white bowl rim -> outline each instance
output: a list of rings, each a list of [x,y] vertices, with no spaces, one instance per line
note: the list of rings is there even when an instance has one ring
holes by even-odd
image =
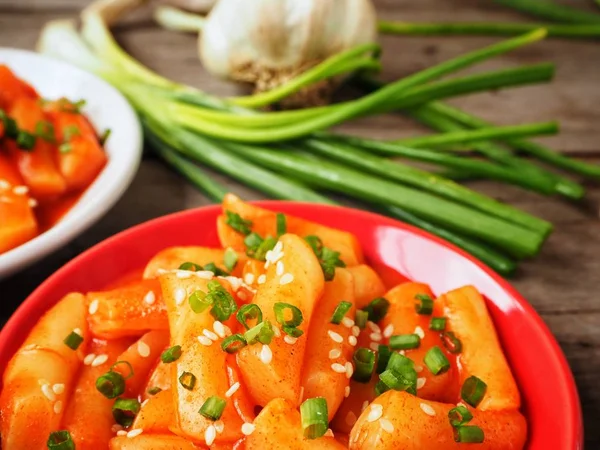
[[[109,107],[119,111],[119,126],[126,130],[115,143],[115,129],[106,144],[106,150],[109,155],[107,164],[91,185],[86,190],[67,214],[53,227],[29,241],[7,252],[0,254],[0,280],[32,264],[68,243],[87,229],[109,211],[122,196],[132,181],[138,169],[141,160],[143,145],[141,124],[134,110],[122,94],[111,85],[94,75],[68,63],[27,50],[0,47],[0,63],[10,64],[10,58],[30,59],[32,63],[41,61],[47,67],[53,66],[59,71],[72,74],[97,87],[109,101]],[[94,125],[94,118],[88,116]]]

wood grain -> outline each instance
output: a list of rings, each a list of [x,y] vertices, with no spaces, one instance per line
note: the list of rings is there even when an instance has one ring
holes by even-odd
[[[539,312],[557,338],[571,365],[580,392],[586,427],[586,448],[600,448],[600,391],[597,384],[600,377],[600,304],[595,293],[600,269],[600,245],[598,217],[600,187],[590,184],[587,208],[539,196],[492,182],[476,182],[471,187],[552,221],[557,228],[538,258],[525,263],[512,282]],[[505,124],[557,119],[562,122],[562,134],[544,141],[560,150],[580,154],[600,163],[600,125],[600,44],[596,42],[550,40],[483,64],[478,70],[505,67],[553,60],[557,65],[557,78],[550,86],[539,86],[471,96],[454,102],[490,120]],[[5,320],[19,303],[41,282],[59,267],[87,248],[113,234],[143,221],[179,210],[209,204],[208,200],[153,158],[146,157],[130,189],[104,219],[63,249],[22,273],[0,283],[0,319]],[[146,11],[118,28],[115,34],[127,50],[144,63],[167,76],[220,95],[233,95],[244,91],[241,87],[213,78],[204,73],[196,57],[195,37],[158,30]],[[484,38],[434,38],[384,37],[382,41],[384,48],[384,79],[392,80],[495,40]],[[489,1],[463,0],[377,0],[376,4],[381,17],[406,21],[513,20],[529,20],[518,14],[494,5]],[[78,0],[0,0],[0,46],[33,48],[41,25],[52,18],[72,16],[87,2]],[[341,127],[347,131],[377,137],[410,136],[424,132],[411,121],[394,115],[359,120]],[[259,199],[261,195],[215,174],[235,192],[249,199]],[[593,10],[592,1],[564,0],[560,2]]]

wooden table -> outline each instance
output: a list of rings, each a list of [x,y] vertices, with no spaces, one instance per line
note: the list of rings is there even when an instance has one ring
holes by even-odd
[[[552,221],[557,228],[539,257],[523,265],[513,283],[538,311],[556,336],[572,367],[580,393],[586,426],[586,448],[600,447],[600,387],[600,305],[596,292],[600,271],[600,244],[598,216],[600,188],[590,184],[587,208],[490,182],[472,183],[472,187]],[[596,42],[551,40],[493,60],[481,68],[508,67],[518,64],[551,61],[557,62],[557,78],[551,86],[536,86],[473,96],[456,101],[458,105],[498,123],[512,124],[553,119],[561,120],[562,134],[543,141],[562,151],[587,159],[600,161],[600,44]],[[4,321],[13,310],[41,281],[67,261],[101,240],[137,223],[182,209],[208,204],[208,200],[156,160],[147,157],[130,189],[107,216],[65,248],[12,278],[0,282],[1,316]],[[238,86],[214,79],[203,72],[197,60],[194,37],[160,30],[153,24],[148,13],[142,13],[119,27],[116,34],[124,47],[144,63],[167,76],[218,94],[229,95],[241,91]],[[493,41],[487,38],[413,38],[385,37],[384,42],[384,78],[393,79]],[[47,20],[74,15],[87,2],[83,0],[0,0],[0,45],[33,49],[40,28]],[[515,13],[490,5],[490,1],[460,0],[378,0],[377,5],[381,17],[410,21],[489,20],[528,20]],[[409,120],[390,115],[356,121],[343,128],[376,137],[408,136],[422,133],[422,129]],[[235,192],[249,199],[262,198],[259,194],[219,176]],[[592,2],[580,0],[569,3],[592,9]]]

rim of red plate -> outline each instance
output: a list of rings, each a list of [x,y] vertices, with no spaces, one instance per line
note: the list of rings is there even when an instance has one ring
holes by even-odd
[[[579,448],[583,449],[583,417],[578,393],[573,375],[563,352],[551,331],[532,306],[502,277],[476,258],[450,243],[425,231],[400,221],[374,213],[347,207],[303,202],[271,200],[249,202],[272,210],[279,205],[292,205],[299,208],[307,208],[321,210],[341,209],[346,213],[359,217],[375,219],[381,224],[402,228],[412,233],[435,242],[457,253],[471,262],[493,279],[500,287],[516,300],[533,321],[544,338],[546,344],[560,369],[561,383],[566,387],[569,403],[565,412],[570,416],[563,423],[571,428],[568,432],[573,443],[578,443]],[[190,215],[194,215],[200,210],[219,210],[222,205],[209,205],[165,215],[139,224],[118,233],[102,241],[88,249],[60,268],[32,292],[15,311],[0,332],[0,355],[6,351],[7,342],[10,337],[19,333],[20,324],[30,312],[43,307],[45,294],[50,294],[65,272],[69,272],[70,268],[84,263],[98,252],[118,241],[125,240],[143,230]]]

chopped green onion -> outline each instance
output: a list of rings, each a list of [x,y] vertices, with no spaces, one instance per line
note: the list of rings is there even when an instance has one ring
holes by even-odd
[[[370,381],[373,371],[375,363],[375,354],[372,350],[365,348],[360,348],[355,351],[353,356],[354,368],[352,379],[358,382],[362,383],[366,383]]]
[[[252,221],[243,219],[239,214],[231,212],[226,210],[225,212],[226,216],[225,223],[238,232],[244,235],[248,235],[251,233]]]
[[[7,116],[6,112],[0,108],[0,120],[2,120],[5,135],[10,138],[15,139],[18,135],[19,131],[18,126],[15,120]]]
[[[346,314],[351,308],[352,307],[352,303],[345,301],[341,301],[337,306],[334,312],[330,321],[331,323],[336,324],[340,324],[342,320]]]
[[[485,395],[487,388],[487,384],[477,377],[475,376],[471,376],[465,380],[461,389],[461,398],[468,404],[474,407],[477,407]]]
[[[321,397],[307,399],[300,405],[301,419],[304,437],[308,439],[315,439],[323,436],[328,431],[328,407],[325,399]]]
[[[446,321],[448,320],[444,317],[433,317],[430,322],[429,327],[430,330],[439,331],[444,331],[446,326]]]
[[[19,130],[16,141],[18,147],[23,150],[32,150],[35,145],[36,138],[33,134],[23,130]]]
[[[188,299],[191,308],[194,312],[198,314],[203,312],[210,307],[213,303],[213,297],[200,290],[197,290],[191,294]]]
[[[368,320],[376,323],[383,319],[387,313],[389,309],[390,305],[389,301],[383,297],[378,297],[371,301],[363,310],[368,313]]]
[[[404,355],[397,353],[393,352],[390,356],[388,363],[386,368],[389,369],[399,371],[403,371],[407,368],[414,368],[414,364],[413,360]]]
[[[399,371],[388,369],[383,372],[379,375],[380,380],[390,389],[401,391],[406,391],[416,396],[416,389],[417,377],[415,369],[408,369],[401,371]]]
[[[287,225],[286,216],[282,213],[278,213],[276,217],[277,231],[277,235],[278,237],[286,233],[287,231]]]
[[[178,270],[193,271],[195,272],[204,270],[203,269],[203,267],[195,263],[191,262],[184,262],[179,266]]]
[[[397,350],[405,350],[418,348],[420,345],[420,339],[419,335],[415,334],[405,334],[401,335],[394,335],[390,337],[389,344],[392,349]]]
[[[250,248],[247,251],[248,256],[261,261],[265,261],[267,252],[273,249],[277,243],[277,239],[270,236],[264,239],[256,249],[251,251]]]
[[[297,338],[304,334],[304,331],[296,327],[286,326],[288,325],[283,325],[282,328],[283,332],[292,337]]]
[[[75,450],[75,444],[73,441],[69,431],[65,430],[60,430],[62,431],[51,432],[48,439],[47,444],[47,448],[50,450]]]
[[[116,362],[111,366],[109,370],[113,371],[114,368],[122,364],[128,366],[129,371],[128,375],[123,377],[126,380],[132,378],[134,375],[134,370],[130,362],[123,360],[121,360]]]
[[[224,264],[227,270],[231,272],[232,271],[233,271],[237,264],[238,260],[238,256],[237,252],[230,247],[229,247],[225,250],[224,255]]]
[[[197,379],[195,375],[193,373],[189,372],[183,372],[179,378],[179,381],[182,386],[183,387],[188,390],[191,391],[194,389]]]
[[[63,342],[70,348],[73,350],[77,350],[83,341],[84,340],[83,336],[80,335],[74,331],[73,331],[65,338]]]
[[[118,397],[125,392],[125,380],[123,376],[119,373],[115,372],[112,370],[100,376],[96,381],[95,386],[98,391],[108,399],[113,399]]]
[[[381,380],[377,382],[375,386],[375,392],[376,396],[378,396],[390,390],[390,388]]]
[[[217,265],[213,262],[208,262],[203,268],[203,270],[212,272],[216,276],[229,276],[229,273],[216,266]]]
[[[226,352],[232,354],[237,352],[247,345],[247,342],[243,335],[239,334],[235,334],[228,337],[223,340],[221,344],[221,348]]]
[[[210,396],[204,403],[200,408],[199,413],[206,418],[213,421],[219,420],[225,408],[226,404],[226,400],[221,398],[217,396]]]
[[[319,260],[322,255],[323,245],[323,244],[321,240],[318,236],[310,235],[305,237],[304,238],[304,239],[309,245],[313,250],[313,251]]]
[[[252,258],[254,254],[263,241],[262,237],[257,233],[253,232],[249,234],[244,238],[244,243],[247,248],[246,253]]]
[[[473,417],[472,413],[463,405],[459,405],[449,411],[448,416],[450,422],[453,427],[459,427],[464,425],[468,423]]]
[[[153,396],[157,394],[163,390],[159,387],[152,387],[148,389],[146,391],[149,395]]]
[[[267,320],[260,323],[246,332],[244,335],[244,337],[249,345],[259,342],[266,345],[270,344],[271,341],[274,335],[273,327],[270,321]]]
[[[467,426],[463,425],[454,429],[454,438],[456,442],[463,443],[484,443],[484,432],[480,427],[476,426]]]
[[[326,247],[323,247],[320,260],[320,264],[323,272],[325,281],[330,281],[334,279],[336,267],[346,267],[346,265],[340,258],[340,252],[334,251]]]
[[[385,371],[391,356],[393,352],[391,350],[389,346],[380,344],[378,347],[378,353],[377,358],[378,356],[376,371],[379,374]]]
[[[243,305],[237,313],[236,318],[240,324],[242,324],[247,331],[250,327],[247,322],[247,321],[255,318],[258,325],[263,321],[263,315],[261,310],[259,306],[255,304],[246,304],[248,305]]]
[[[133,423],[135,416],[140,410],[140,403],[137,399],[133,399],[117,398],[114,403],[112,409],[112,413],[114,418],[117,423],[125,427],[129,426]]]
[[[462,343],[455,335],[452,331],[448,331],[441,334],[442,342],[445,347],[449,352],[453,354],[459,354],[462,350]]]
[[[163,363],[171,363],[177,360],[181,357],[182,352],[180,344],[175,346],[171,347],[166,350],[162,353],[160,358]]]
[[[355,315],[355,325],[359,327],[361,329],[365,329],[368,319],[368,315],[369,315],[367,311],[360,310],[356,310]]]
[[[433,311],[433,299],[429,295],[425,294],[417,294],[414,298],[420,302],[415,304],[415,309],[417,314],[424,315],[431,315]]]
[[[58,148],[59,152],[62,154],[70,153],[72,150],[72,145],[69,143],[62,143]]]
[[[438,346],[434,346],[427,352],[424,358],[424,362],[430,371],[435,375],[439,375],[444,373],[448,371],[451,366],[449,361],[442,351]]]
[[[48,121],[41,120],[36,123],[35,130],[35,135],[40,138],[48,142],[54,143],[56,141],[54,127],[52,123]]]
[[[208,296],[213,299],[212,306],[210,313],[215,319],[223,322],[229,319],[232,314],[237,310],[237,304],[231,294],[217,281],[213,280],[208,283],[209,292]]]
[[[302,323],[303,319],[303,315],[301,310],[295,306],[288,303],[278,302],[274,304],[274,311],[276,318],[277,322],[283,326],[294,327],[298,327]],[[289,310],[291,315],[291,319],[286,319],[286,310]]]
[[[70,125],[64,128],[63,129],[63,139],[65,142],[69,141],[73,138],[81,135],[81,133],[78,127],[74,125]]]
[[[103,147],[106,143],[112,132],[113,131],[109,128],[107,128],[99,138],[99,144]]]

